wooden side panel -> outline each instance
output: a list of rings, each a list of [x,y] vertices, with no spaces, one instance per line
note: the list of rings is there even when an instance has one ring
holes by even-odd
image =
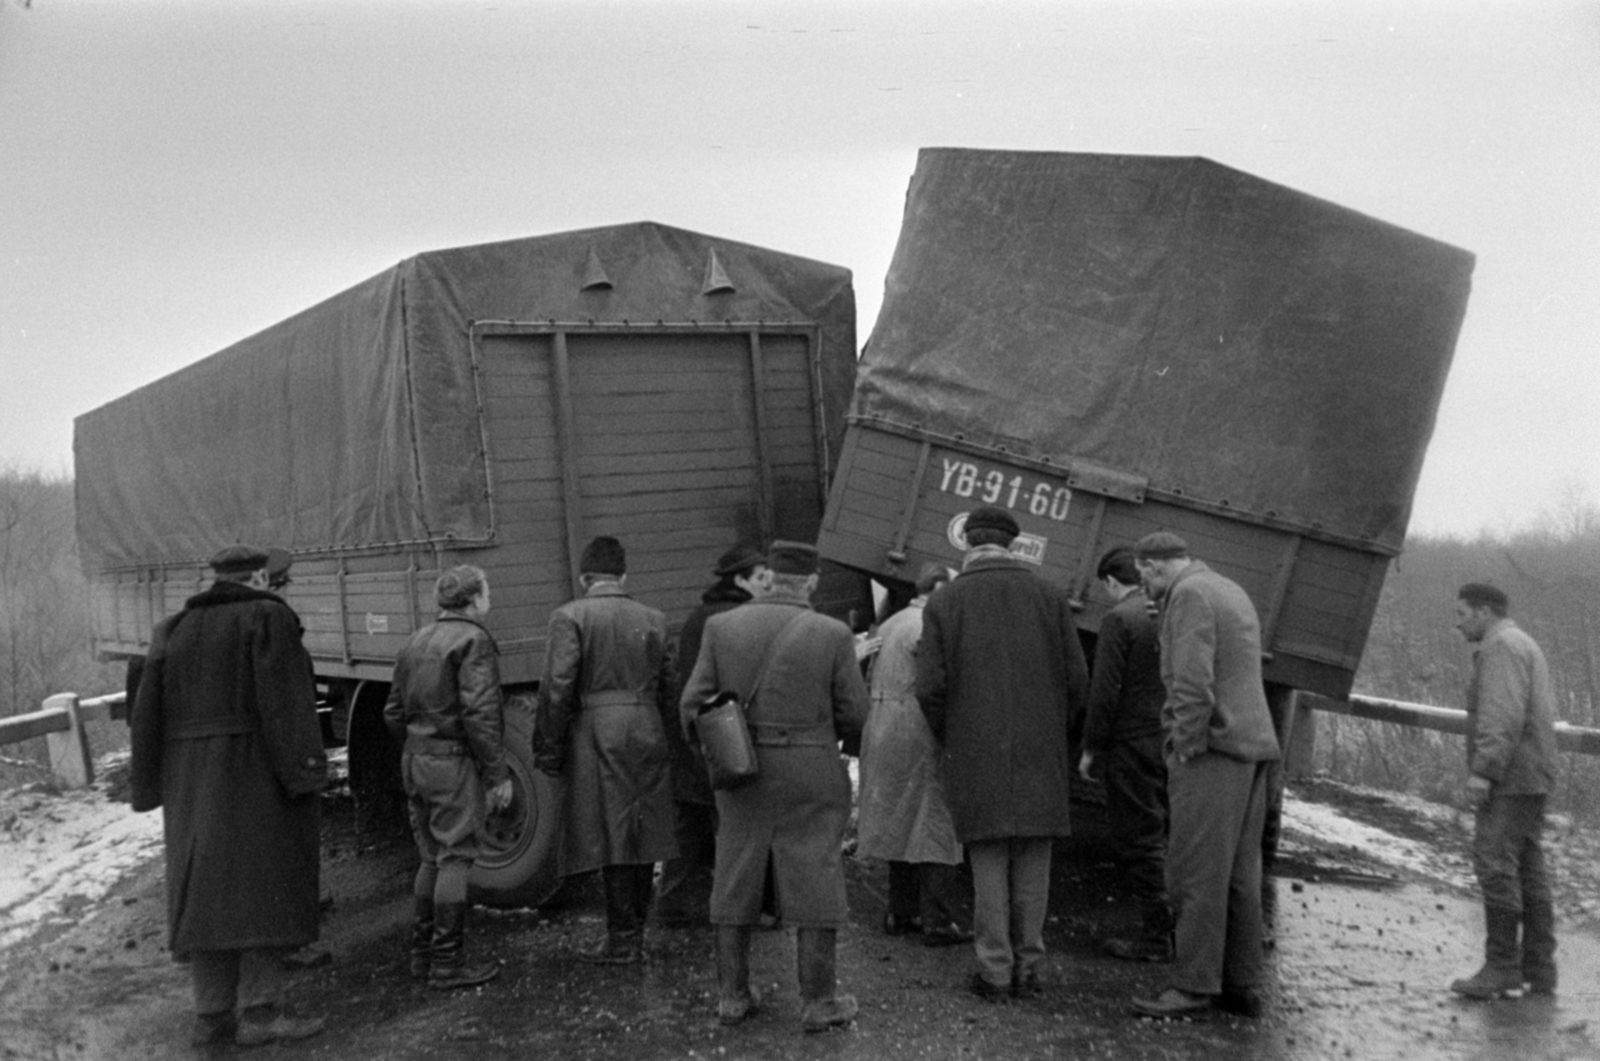
[[[1131,544],[1154,530],[1170,530],[1184,537],[1197,557],[1240,584],[1253,599],[1270,636],[1268,678],[1334,696],[1345,695],[1358,664],[1388,561],[1384,557],[1272,528],[1186,507],[1177,502],[1152,498],[1141,504],[1076,489],[1062,504],[1065,479],[1005,463],[1003,454],[979,453],[934,443],[919,483],[916,478],[920,440],[856,425],[849,429],[820,542],[824,557],[878,576],[910,580],[925,561],[959,566],[962,548],[957,532],[959,516],[980,504],[1001,504],[1014,513],[1043,576],[1067,586],[1081,600],[1080,627],[1095,631],[1108,603],[1092,583],[1093,564],[1109,547]]]

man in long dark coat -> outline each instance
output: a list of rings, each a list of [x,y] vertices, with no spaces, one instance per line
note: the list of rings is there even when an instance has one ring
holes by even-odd
[[[579,563],[584,596],[557,609],[550,619],[545,668],[537,706],[536,767],[565,781],[568,790],[561,869],[566,876],[601,870],[606,898],[607,934],[604,942],[581,957],[600,964],[630,964],[642,961],[644,925],[651,899],[655,863],[676,855],[669,752],[661,718],[676,689],[665,614],[631,599],[625,592],[626,552],[618,539],[601,535],[586,545]]]
[[[705,762],[699,752],[683,738],[675,698],[663,713],[663,726],[671,752],[678,854],[663,864],[656,903],[656,916],[662,924],[680,927],[707,924],[715,858],[716,809]],[[701,602],[685,620],[678,637],[677,674],[686,679],[697,660],[705,624],[710,617],[732,609],[765,592],[768,574],[765,554],[750,544],[740,544],[721,555],[714,570],[717,581],[702,594]]]
[[[191,963],[197,1020],[196,1043],[234,1040],[244,1046],[305,1037],[322,1030],[322,1020],[293,1017],[282,1008],[282,957],[317,938],[319,926],[319,810],[317,795],[328,783],[311,668],[295,613],[267,590],[266,552],[234,545],[212,557],[215,582],[155,629],[132,716],[132,807],[137,811],[163,809],[170,951]]]
[[[966,847],[973,874],[976,969],[968,988],[985,1001],[1038,995],[1053,839],[1069,834],[1070,717],[1087,695],[1087,667],[1066,590],[1037,576],[1030,565],[1008,551],[1020,528],[1006,508],[983,506],[966,515],[964,530],[968,547],[960,576],[927,601],[917,659],[917,697],[941,750],[946,792],[959,839]]]
[[[720,1021],[731,1025],[743,1020],[759,1001],[749,986],[749,948],[753,926],[759,923],[769,859],[782,921],[795,926],[803,1028],[810,1033],[852,1021],[859,1007],[852,996],[836,994],[836,930],[848,920],[841,845],[851,806],[850,782],[838,745],[857,741],[870,706],[848,626],[811,610],[810,597],[817,583],[817,549],[803,543],[777,541],[768,550],[772,581],[769,594],[708,620],[697,662],[679,701],[685,736],[697,741],[693,722],[701,704],[714,692],[733,692],[744,703],[760,769],[757,778],[742,788],[715,793],[719,818],[711,918],[717,929]]]

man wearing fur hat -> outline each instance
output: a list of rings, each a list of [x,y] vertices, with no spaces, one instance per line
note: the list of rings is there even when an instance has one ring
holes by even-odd
[[[327,774],[310,664],[295,615],[267,586],[267,553],[238,544],[213,555],[214,583],[157,626],[138,687],[138,702],[132,714],[132,805],[135,812],[162,808],[166,844],[169,948],[190,963],[196,1009],[195,1044],[235,1041],[246,1046],[302,1038],[323,1030],[323,1020],[293,1017],[282,1008],[283,957],[317,938],[319,927],[319,792],[326,788]]]
[[[606,900],[606,940],[582,958],[601,964],[633,964],[643,959],[643,933],[651,899],[654,864],[676,855],[669,749],[661,721],[674,696],[675,684],[665,614],[631,599],[625,591],[626,552],[616,537],[599,536],[584,547],[579,566],[583,596],[557,609],[550,618],[545,665],[537,703],[535,763],[545,773],[565,779],[568,793],[562,865],[568,876],[601,870]]]
[[[1254,1017],[1261,1007],[1257,991],[1262,973],[1261,843],[1266,813],[1269,764],[1280,754],[1264,691],[1260,624],[1254,605],[1241,587],[1191,557],[1186,543],[1175,533],[1161,531],[1146,535],[1135,544],[1136,565],[1149,597],[1160,604],[1159,639],[1161,674],[1166,696],[1161,712],[1170,812],[1166,879],[1176,920],[1174,958],[1169,985],[1156,998],[1135,998],[1133,1008],[1143,1016],[1176,1016],[1214,1006]]]
[[[705,761],[683,736],[675,699],[663,716],[663,725],[671,751],[678,854],[663,865],[655,913],[661,924],[677,927],[707,924],[715,858],[716,810]],[[702,594],[701,603],[686,618],[678,638],[677,672],[684,680],[691,674],[699,652],[705,624],[711,616],[725,612],[764,593],[770,577],[765,556],[756,546],[742,543],[722,554],[713,572],[717,581]]]
[[[759,922],[769,859],[781,918],[795,928],[803,1030],[813,1033],[851,1022],[858,1011],[854,997],[836,994],[836,930],[848,920],[841,845],[851,806],[851,787],[838,744],[858,740],[870,703],[855,654],[853,634],[844,623],[811,610],[810,598],[818,582],[816,548],[803,543],[778,541],[769,549],[770,591],[764,596],[707,620],[697,662],[680,699],[680,718],[686,737],[695,741],[694,723],[700,705],[716,692],[734,692],[745,705],[760,774],[743,788],[715,793],[719,822],[710,915],[717,928],[718,1016],[725,1025],[741,1022],[759,1002],[749,983],[749,949],[753,927]]]
[[[917,658],[916,695],[940,749],[948,805],[973,871],[976,968],[968,988],[984,1001],[1039,995],[1053,840],[1069,834],[1070,775],[1069,718],[1087,700],[1087,666],[1066,590],[1042,578],[1008,549],[1021,528],[1007,509],[985,505],[967,514],[964,527],[967,548],[958,578],[927,600]]]
[[[1489,999],[1527,987],[1535,994],[1552,995],[1557,987],[1553,904],[1541,843],[1546,799],[1554,787],[1556,759],[1554,699],[1548,665],[1540,647],[1507,616],[1508,598],[1502,590],[1486,583],[1469,583],[1458,590],[1456,627],[1473,649],[1473,675],[1466,695],[1469,724],[1467,793],[1475,811],[1473,859],[1485,906],[1486,924],[1485,963],[1474,976],[1452,982],[1451,990],[1471,998]]]

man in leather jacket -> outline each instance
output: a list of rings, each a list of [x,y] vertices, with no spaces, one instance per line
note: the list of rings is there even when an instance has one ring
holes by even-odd
[[[511,784],[503,753],[503,721],[497,646],[482,622],[490,607],[489,587],[481,569],[463,564],[442,573],[436,585],[439,619],[417,631],[399,654],[384,715],[390,732],[403,741],[402,772],[412,825],[421,860],[414,882],[414,915],[411,939],[411,975],[438,989],[472,986],[492,979],[500,973],[497,963],[466,964],[463,952],[468,877],[477,855],[477,836],[487,814],[510,803]]]

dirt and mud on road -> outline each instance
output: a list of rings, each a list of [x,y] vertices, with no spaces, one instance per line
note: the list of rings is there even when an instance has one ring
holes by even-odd
[[[861,1016],[852,1028],[816,1036],[800,1033],[791,935],[779,929],[757,934],[752,972],[771,1000],[745,1025],[725,1029],[714,1019],[715,975],[710,930],[650,930],[648,963],[640,967],[592,967],[574,956],[597,939],[604,925],[598,902],[582,895],[557,909],[475,912],[470,945],[505,964],[501,979],[478,990],[441,994],[411,983],[401,959],[412,854],[404,842],[358,851],[351,834],[347,801],[329,799],[324,887],[328,905],[323,944],[332,961],[294,973],[291,994],[298,1009],[329,1016],[329,1031],[310,1041],[255,1050],[257,1056],[362,1059],[666,1058],[741,1059],[1033,1058],[1251,1059],[1402,1058],[1406,1061],[1600,1058],[1600,939],[1589,919],[1594,862],[1557,860],[1563,901],[1560,995],[1553,1001],[1458,1002],[1445,988],[1451,978],[1475,969],[1481,946],[1481,918],[1465,883],[1461,820],[1324,783],[1302,787],[1291,802],[1284,855],[1269,885],[1273,938],[1268,1012],[1257,1022],[1224,1016],[1161,1023],[1129,1016],[1128,997],[1161,987],[1162,966],[1124,964],[1097,954],[1096,938],[1134,925],[1093,807],[1079,813],[1078,835],[1058,846],[1047,940],[1052,953],[1043,999],[1000,1005],[982,1003],[962,990],[971,958],[964,948],[934,949],[882,934],[884,867],[850,860],[853,924],[840,934],[840,985],[860,998]],[[160,857],[123,872],[105,895],[65,909],[71,924],[44,923],[0,953],[0,1059],[123,1060],[245,1054],[231,1046],[190,1051],[187,974],[165,951]]]

